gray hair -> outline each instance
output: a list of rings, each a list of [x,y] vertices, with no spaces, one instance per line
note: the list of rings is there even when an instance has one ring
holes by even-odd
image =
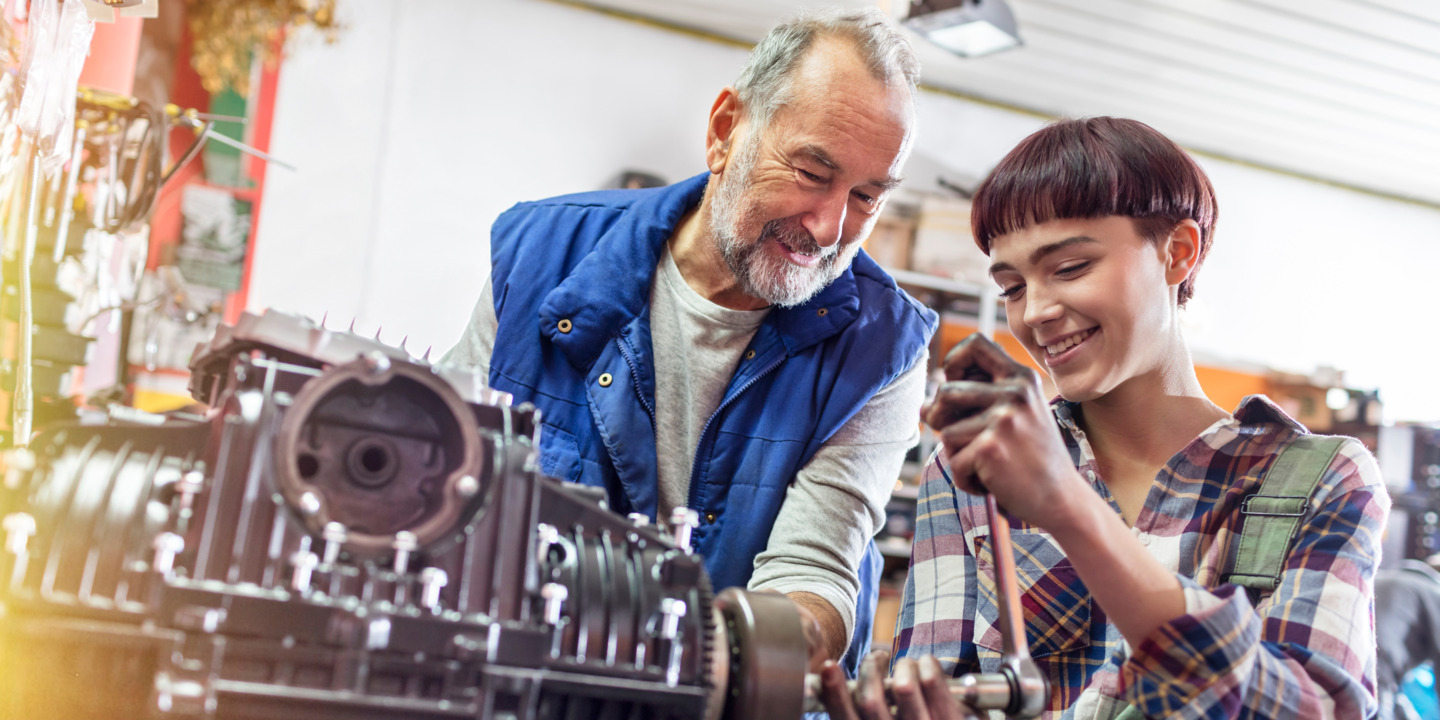
[[[885,13],[874,7],[853,9],[825,9],[805,12],[776,26],[754,48],[736,83],[737,94],[746,114],[758,128],[766,127],[777,109],[793,99],[791,80],[795,67],[818,37],[836,37],[849,40],[860,54],[875,78],[888,83],[904,82],[913,94],[919,81],[920,65],[909,40]]]

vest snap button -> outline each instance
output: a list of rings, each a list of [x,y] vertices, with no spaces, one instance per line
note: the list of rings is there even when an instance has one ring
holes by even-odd
[[[613,381],[613,376],[609,373],[602,373],[598,379],[598,384],[602,387],[609,387]]]
[[[828,309],[822,308],[817,311],[817,315],[820,317],[825,317],[828,313]]]
[[[744,357],[748,360],[754,359],[756,355],[756,351],[752,349],[747,351]]]
[[[567,319],[561,319],[557,325],[557,329],[562,333],[569,333],[572,329],[573,326],[571,320]]]
[[[707,524],[712,524],[717,520],[717,516],[714,512],[710,512],[705,514],[705,520]]]

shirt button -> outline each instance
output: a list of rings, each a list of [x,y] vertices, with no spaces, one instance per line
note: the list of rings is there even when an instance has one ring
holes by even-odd
[[[710,512],[705,514],[705,520],[707,524],[712,524],[717,520],[717,516],[714,512]]]
[[[572,329],[573,326],[571,320],[567,319],[561,319],[557,325],[557,329],[562,333],[569,333]]]
[[[613,381],[613,376],[609,373],[602,373],[598,379],[598,384],[602,387],[609,387]]]

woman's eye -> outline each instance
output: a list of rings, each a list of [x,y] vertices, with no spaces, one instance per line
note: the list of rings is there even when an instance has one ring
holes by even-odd
[[[1025,286],[1022,283],[1008,287],[1001,288],[999,295],[999,298],[1005,300],[1016,298],[1023,290]]]
[[[1071,275],[1079,272],[1087,268],[1091,265],[1090,260],[1062,267],[1057,270],[1057,274],[1066,275]]]

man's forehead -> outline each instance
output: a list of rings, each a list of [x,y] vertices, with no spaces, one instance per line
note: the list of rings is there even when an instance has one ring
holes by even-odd
[[[791,162],[806,160],[835,171],[867,175],[866,180],[888,188],[899,183],[901,171],[911,143],[912,128],[910,118],[855,118],[843,108],[827,102],[828,107],[804,107],[792,104],[783,107],[766,130],[775,148]]]

